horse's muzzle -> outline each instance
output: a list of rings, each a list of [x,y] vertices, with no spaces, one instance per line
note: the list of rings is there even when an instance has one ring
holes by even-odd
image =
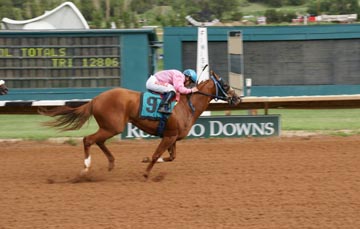
[[[241,97],[237,96],[232,96],[234,97],[230,97],[228,101],[229,105],[234,106],[238,105],[241,101]]]

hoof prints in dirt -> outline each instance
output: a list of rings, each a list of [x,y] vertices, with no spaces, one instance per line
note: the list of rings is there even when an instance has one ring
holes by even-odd
[[[70,183],[81,183],[90,182],[94,182],[101,181],[93,177],[86,175],[78,175],[78,176],[69,180]]]
[[[164,180],[165,178],[166,173],[161,173],[150,180],[152,180],[152,181],[156,182],[160,182]]]

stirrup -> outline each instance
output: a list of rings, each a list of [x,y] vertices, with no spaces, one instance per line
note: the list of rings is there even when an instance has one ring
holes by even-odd
[[[173,113],[169,110],[171,109],[166,108],[165,104],[164,106],[159,107],[158,112],[160,113],[169,114]]]

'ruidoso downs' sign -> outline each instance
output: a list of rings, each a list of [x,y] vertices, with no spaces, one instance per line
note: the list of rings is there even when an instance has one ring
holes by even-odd
[[[280,115],[258,115],[256,116],[201,116],[192,127],[188,135],[188,138],[200,138],[223,137],[245,137],[250,136],[257,137],[280,136]],[[130,123],[128,123],[127,127],[121,135],[121,139],[143,138],[154,138],[157,136],[150,135],[144,132]]]

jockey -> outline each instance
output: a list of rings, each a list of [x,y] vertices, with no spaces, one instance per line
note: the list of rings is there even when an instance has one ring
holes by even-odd
[[[164,94],[161,102],[159,106],[158,112],[162,113],[171,114],[169,103],[176,94],[176,99],[178,102],[180,98],[180,94],[188,94],[193,93],[198,91],[197,87],[187,88],[191,83],[196,83],[197,79],[197,75],[195,71],[191,69],[186,69],[183,73],[177,70],[166,70],[160,71],[155,74],[150,76],[146,83],[146,88],[149,90]]]
[[[8,89],[5,84],[5,81],[4,80],[0,80],[0,95],[4,95],[8,93]]]

